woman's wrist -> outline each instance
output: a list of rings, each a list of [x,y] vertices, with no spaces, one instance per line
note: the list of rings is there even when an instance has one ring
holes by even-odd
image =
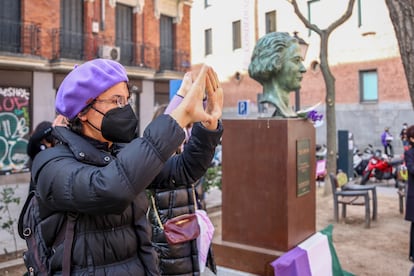
[[[212,131],[217,130],[219,122],[219,120],[212,120],[214,121],[206,122],[201,122],[202,125],[207,129]]]

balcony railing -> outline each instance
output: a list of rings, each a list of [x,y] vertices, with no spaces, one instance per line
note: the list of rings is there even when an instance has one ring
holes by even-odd
[[[40,28],[38,24],[30,23],[22,23],[22,22],[0,19],[0,51],[8,52],[13,53],[18,53],[34,55],[39,55],[40,47]]]
[[[62,59],[84,60],[88,60],[99,57],[99,48],[104,45],[115,46],[120,47],[120,61],[123,65],[130,66],[136,66],[155,70],[159,72],[168,71],[174,71],[185,72],[190,66],[190,56],[189,52],[175,49],[155,47],[152,43],[135,43],[131,41],[117,39],[116,41],[111,37],[106,37],[102,35],[77,33],[66,31],[62,29],[45,29],[40,27],[40,24],[13,21],[0,19],[0,52],[14,54],[23,54],[37,56],[54,61]]]
[[[58,60],[64,58],[83,60],[88,60],[94,58],[99,57],[99,47],[106,45],[120,47],[120,63],[127,66],[137,66],[145,68],[154,69],[157,71],[165,71],[167,70],[185,72],[190,66],[190,56],[188,52],[171,49],[156,47],[149,43],[137,43],[127,40],[118,40],[114,43],[112,38],[98,35],[87,34],[68,32],[61,29],[54,29],[52,32],[52,50],[53,60]]]

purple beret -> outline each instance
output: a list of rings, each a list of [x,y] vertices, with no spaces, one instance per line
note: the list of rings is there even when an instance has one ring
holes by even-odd
[[[94,59],[74,68],[65,78],[62,82],[58,90],[55,104],[57,112],[70,119],[72,119],[90,103],[94,99],[119,82],[127,82],[128,79],[125,68],[118,62],[107,59]]]

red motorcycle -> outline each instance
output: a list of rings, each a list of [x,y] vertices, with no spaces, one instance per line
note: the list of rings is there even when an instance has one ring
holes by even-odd
[[[397,160],[393,161],[388,158],[388,156],[382,156],[381,150],[376,150],[373,155],[365,169],[363,173],[362,178],[360,184],[365,185],[371,177],[375,177],[375,179],[379,180],[383,180],[394,179],[396,184],[394,185],[398,188],[398,173],[399,167],[403,162],[403,160]]]

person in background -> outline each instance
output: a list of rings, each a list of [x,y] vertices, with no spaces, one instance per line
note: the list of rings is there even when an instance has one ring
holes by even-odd
[[[394,154],[392,145],[393,137],[391,133],[390,132],[388,127],[387,126],[384,130],[384,131],[381,136],[381,141],[384,148],[384,152],[387,156],[392,158]]]
[[[41,121],[35,128],[29,138],[27,148],[27,153],[29,157],[28,168],[31,169],[33,160],[39,152],[44,150],[54,145],[54,140],[52,135],[51,135],[53,127],[52,126],[52,122],[46,121]],[[34,185],[31,180],[29,186],[29,191],[32,191],[34,189]]]
[[[39,203],[39,215],[43,229],[54,229],[41,233],[45,244],[53,244],[68,211],[77,214],[69,271],[70,275],[159,275],[157,255],[151,243],[150,225],[147,218],[148,202],[145,190],[149,188],[173,188],[179,185],[189,185],[204,175],[213,157],[214,150],[221,137],[223,129],[220,119],[222,113],[223,93],[214,70],[208,66],[204,65],[181,103],[168,115],[161,115],[147,126],[142,137],[136,137],[137,119],[129,103],[130,95],[127,86],[128,79],[125,68],[115,60],[95,59],[78,66],[65,77],[58,90],[55,103],[57,112],[68,119],[68,126],[55,126],[51,134],[59,141],[55,146],[38,154],[33,163],[32,177],[36,186],[36,197]],[[49,275],[62,274],[64,247],[61,243],[55,244],[50,258]],[[183,127],[194,122],[191,140],[182,154],[174,154],[185,138]],[[207,108],[203,108],[202,98],[207,91]]]
[[[39,152],[46,149],[47,148],[53,146],[54,141],[52,135],[51,136],[52,130],[52,122],[46,121],[41,121],[43,122],[39,123],[33,131],[29,139],[27,147],[27,153],[30,158],[31,162]]]
[[[409,143],[409,149],[404,152],[404,159],[408,172],[408,176],[406,196],[406,205],[405,220],[411,221],[410,233],[409,254],[409,260],[414,262],[414,146],[414,125],[407,128],[407,139]]]
[[[168,105],[166,104],[162,104],[158,106],[157,107],[153,115],[152,120],[152,121],[156,118],[165,113],[165,111]]]
[[[194,207],[194,200],[200,210],[205,205],[203,201],[204,196],[201,182],[197,179],[194,183],[187,184],[183,183],[178,188],[149,189],[150,195],[154,201],[148,216],[152,225],[152,243],[159,257],[159,266],[161,275],[201,275],[199,264],[198,251],[196,240],[173,245],[168,243],[163,230],[159,224],[158,218],[163,223],[172,218],[181,215],[195,212]],[[153,120],[162,114],[170,114],[181,103],[192,84],[191,73],[187,72],[184,77],[181,86],[168,105],[160,105],[154,113]],[[181,154],[187,150],[187,144],[192,142],[191,129],[187,130],[184,126],[184,131],[188,131],[184,143],[177,149],[176,153]],[[211,246],[207,261],[207,265],[212,272],[216,274],[216,267],[214,261]],[[206,271],[204,275],[211,272]],[[193,195],[193,188],[195,193]]]
[[[400,137],[404,150],[404,151],[408,149],[407,148],[409,144],[409,143],[406,136],[406,131],[408,126],[407,123],[403,123],[403,126],[400,132]]]

